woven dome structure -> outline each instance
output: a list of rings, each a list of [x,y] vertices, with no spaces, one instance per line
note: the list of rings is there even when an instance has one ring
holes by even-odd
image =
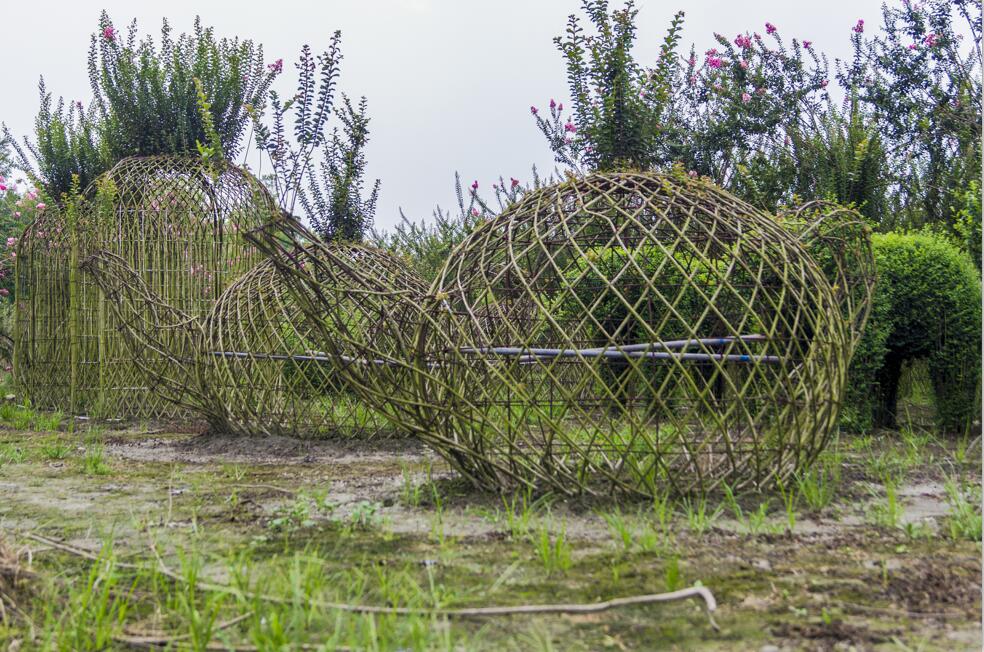
[[[724,482],[736,490],[790,474],[812,462],[835,428],[850,354],[850,336],[830,283],[796,237],[767,216],[710,183],[676,175],[618,172],[593,174],[534,191],[494,219],[477,227],[451,256],[433,288],[434,308],[417,312],[415,379],[386,400],[402,408],[399,417],[417,423],[415,430],[467,477],[486,487],[499,489],[519,484],[569,493],[653,495],[667,489],[682,493],[710,490]]]
[[[312,331],[312,321],[305,316],[273,261],[267,259],[228,288],[204,323],[204,338],[199,365],[203,378],[203,387],[214,396],[213,409],[221,410],[228,430],[243,434],[274,434],[300,436],[322,436],[369,437],[384,429],[385,422],[355,397],[335,375],[331,359],[315,344],[317,337]],[[363,252],[346,247],[334,250],[342,260],[347,256],[359,257]]]
[[[227,286],[260,261],[259,253],[241,237],[241,231],[270,220],[277,207],[258,179],[234,166],[209,167],[197,157],[157,156],[123,159],[79,198],[70,198],[63,211],[50,210],[28,227],[18,244],[16,273],[15,378],[36,407],[106,418],[154,418],[182,416],[181,410],[147,386],[140,366],[153,366],[153,360],[135,361],[120,332],[111,308],[91,277],[80,272],[78,265],[90,252],[106,251],[118,256],[140,276],[150,292],[166,305],[195,319],[208,313]]]

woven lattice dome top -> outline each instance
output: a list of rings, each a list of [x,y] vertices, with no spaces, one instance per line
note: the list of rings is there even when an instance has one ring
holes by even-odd
[[[796,237],[767,216],[710,183],[673,175],[621,172],[578,177],[531,193],[493,220],[480,226],[454,251],[433,289],[449,318],[423,321],[420,346],[429,358],[419,365],[416,402],[433,406],[424,417],[439,424],[431,441],[466,475],[490,487],[519,482],[568,492],[620,490],[650,495],[666,484],[682,492],[710,488],[724,480],[735,486],[761,482],[774,473],[785,475],[812,461],[834,427],[849,355],[848,335],[827,279]]]

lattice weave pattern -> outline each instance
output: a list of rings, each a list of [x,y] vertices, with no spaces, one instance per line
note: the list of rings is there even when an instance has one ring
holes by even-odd
[[[711,489],[723,481],[737,489],[789,474],[813,461],[835,427],[850,353],[850,337],[832,289],[817,264],[793,235],[767,216],[709,183],[668,175],[611,172],[574,179],[532,193],[492,221],[479,226],[453,254],[431,290],[432,302],[401,309],[416,322],[414,359],[407,368],[412,380],[397,377],[398,363],[366,365],[362,383],[367,401],[386,396],[389,413],[419,434],[476,483],[495,489],[520,484],[572,493],[622,492],[650,496],[667,488],[683,493]]]
[[[51,210],[29,226],[18,244],[16,274],[15,378],[37,407],[99,417],[175,417],[181,411],[149,388],[140,369],[151,361],[135,362],[117,326],[110,306],[91,278],[81,273],[78,265],[93,251],[107,251],[120,257],[163,303],[193,318],[205,315],[226,287],[260,260],[258,254],[240,235],[240,231],[269,221],[276,204],[256,178],[233,166],[209,167],[196,157],[163,156],[124,159],[60,212]]]

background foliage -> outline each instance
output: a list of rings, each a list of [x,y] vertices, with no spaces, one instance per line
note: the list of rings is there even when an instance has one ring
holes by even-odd
[[[262,101],[279,69],[276,65],[264,66],[262,47],[249,40],[218,38],[211,27],[204,27],[196,17],[193,33],[174,37],[165,19],[158,44],[150,36],[138,41],[136,23],[131,24],[124,38],[104,11],[100,18],[98,31],[92,35],[87,64],[93,99],[87,108],[80,102],[55,101],[42,80],[40,84],[40,109],[35,122],[35,139],[18,146],[5,127],[5,133],[15,143],[21,167],[34,173],[48,195],[58,201],[71,189],[73,175],[78,175],[80,187],[85,188],[101,173],[126,156],[199,152],[199,145],[217,145],[220,155],[231,160],[242,151],[242,139],[249,121],[247,106]],[[207,114],[202,113],[196,80],[207,98]]]
[[[978,271],[969,256],[943,237],[933,234],[875,234],[873,245],[878,273],[872,315],[852,363],[845,423],[859,430],[896,425],[899,384],[904,367],[916,361],[926,361],[934,395],[937,421],[944,430],[963,433],[979,411],[979,396],[981,344],[981,285]]]

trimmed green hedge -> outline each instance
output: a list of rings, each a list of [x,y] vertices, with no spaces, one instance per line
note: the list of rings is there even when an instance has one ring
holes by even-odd
[[[943,238],[927,234],[890,234],[874,234],[873,241],[878,277],[871,315],[851,366],[844,417],[845,427],[857,430],[867,430],[873,427],[894,427],[900,375],[905,361],[927,359],[940,429],[950,432],[963,432],[978,412],[981,359],[981,286],[979,274],[971,258]]]

